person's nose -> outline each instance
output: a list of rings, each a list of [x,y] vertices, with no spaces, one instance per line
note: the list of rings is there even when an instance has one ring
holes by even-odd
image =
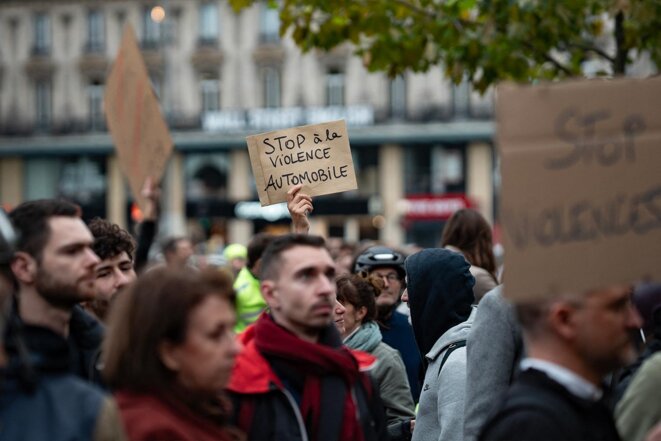
[[[386,275],[381,275],[379,276],[384,283],[384,288],[388,288],[391,282],[390,281],[388,276]]]
[[[335,282],[325,275],[320,275],[318,283],[318,293],[321,295],[329,295],[334,293],[335,287]]]
[[[346,311],[346,309],[340,302],[336,300],[335,309],[335,313],[338,317],[344,315]]]
[[[115,289],[119,289],[127,285],[130,281],[126,274],[120,269],[116,269],[115,280]]]
[[[95,266],[101,261],[97,254],[90,248],[86,248],[85,253],[86,263],[86,267]]]

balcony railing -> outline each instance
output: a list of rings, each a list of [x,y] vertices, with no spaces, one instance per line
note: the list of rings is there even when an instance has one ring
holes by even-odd
[[[105,46],[104,42],[100,41],[87,41],[84,46],[82,51],[86,54],[104,54],[105,52]]]
[[[51,52],[51,50],[50,46],[38,45],[34,45],[31,49],[31,55],[37,57],[49,57]]]

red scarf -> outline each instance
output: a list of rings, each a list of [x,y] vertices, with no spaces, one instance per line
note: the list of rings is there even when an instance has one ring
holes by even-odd
[[[300,407],[301,415],[306,423],[309,435],[314,440],[328,439],[327,433],[319,427],[325,427],[320,420],[329,409],[322,409],[322,403],[338,406],[335,402],[328,403],[332,398],[323,394],[322,382],[330,376],[339,377],[345,386],[342,419],[342,426],[339,432],[339,440],[361,441],[364,439],[360,422],[357,418],[358,412],[352,397],[352,387],[361,379],[358,364],[347,348],[342,345],[337,336],[334,342],[330,341],[331,346],[326,342],[314,344],[303,340],[276,324],[270,316],[265,314],[255,323],[255,342],[257,349],[267,357],[276,357],[284,362],[294,375],[302,375],[304,379]],[[328,340],[334,340],[331,336]]]

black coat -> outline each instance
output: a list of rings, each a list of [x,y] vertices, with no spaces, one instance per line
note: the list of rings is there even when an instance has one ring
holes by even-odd
[[[486,423],[480,436],[479,440],[546,441],[560,440],[565,441],[593,441],[620,440],[612,415],[604,400],[595,402],[578,398],[561,385],[550,378],[543,372],[534,369],[530,369],[523,372],[513,383],[499,412]]]

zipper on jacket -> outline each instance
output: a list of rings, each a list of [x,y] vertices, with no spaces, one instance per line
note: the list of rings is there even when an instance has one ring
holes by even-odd
[[[297,405],[292,395],[285,388],[281,388],[275,387],[279,390],[284,394],[293,410],[297,421],[298,422],[302,440],[304,441],[308,441],[307,430],[303,422],[302,417],[299,410]]]

